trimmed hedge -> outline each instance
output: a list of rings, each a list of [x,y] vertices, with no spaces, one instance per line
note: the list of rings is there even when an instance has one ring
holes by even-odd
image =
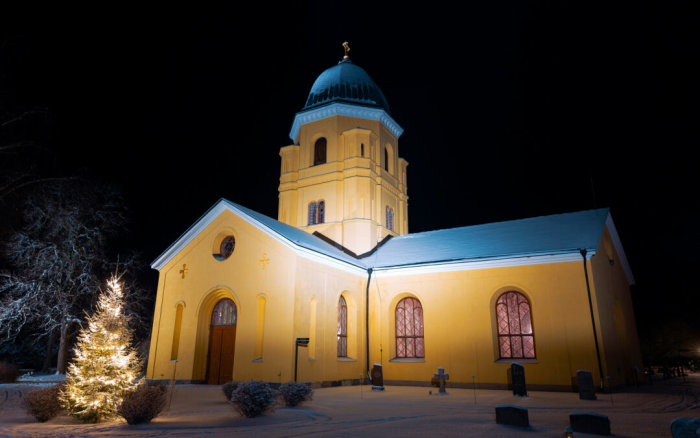
[[[0,361],[0,383],[12,383],[16,381],[19,376],[19,370],[17,366],[13,364],[4,361]]]
[[[158,384],[142,384],[132,391],[126,394],[122,402],[117,411],[117,413],[125,419],[130,425],[148,423],[162,411],[166,403],[167,386]]]
[[[233,381],[225,383],[222,387],[222,390],[225,396],[228,401],[231,401],[232,396],[233,392],[237,389],[238,386],[238,382],[234,382]]]
[[[64,382],[56,385],[32,390],[26,393],[23,397],[24,406],[29,414],[40,422],[45,422],[56,416],[63,409],[61,404],[60,395],[65,386]]]
[[[273,390],[268,383],[261,381],[256,381],[252,380],[248,382],[240,382],[237,386],[231,397],[231,401],[234,407],[238,412],[247,417],[253,417],[261,415],[272,408],[274,402],[278,395],[277,391]]]
[[[305,384],[298,382],[288,382],[280,386],[279,391],[283,399],[288,407],[293,407],[307,400],[312,400],[313,389]]]

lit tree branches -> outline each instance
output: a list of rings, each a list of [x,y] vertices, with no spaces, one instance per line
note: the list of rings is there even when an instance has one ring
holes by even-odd
[[[67,377],[67,386],[61,397],[64,404],[71,414],[82,420],[95,422],[115,415],[124,395],[136,387],[136,380],[139,373],[140,361],[130,346],[132,339],[132,333],[127,324],[127,319],[124,314],[124,298],[122,288],[118,278],[114,276],[107,282],[107,288],[99,297],[95,314],[87,318],[87,322],[79,334],[75,358],[69,366]]]
[[[0,343],[14,341],[24,327],[30,327],[38,338],[54,333],[60,340],[57,368],[60,373],[65,372],[67,346],[70,326],[83,318],[84,309],[91,308],[99,283],[98,276],[108,269],[107,239],[124,228],[125,220],[121,199],[114,191],[100,187],[74,183],[65,183],[43,187],[26,198],[22,211],[23,224],[9,239],[2,251],[14,268],[0,276]],[[135,258],[127,258],[120,262],[121,270],[134,269]]]

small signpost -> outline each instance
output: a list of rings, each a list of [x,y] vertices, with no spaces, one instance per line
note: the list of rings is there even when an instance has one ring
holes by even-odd
[[[310,338],[306,337],[308,338],[296,338],[295,347],[295,363],[294,378],[294,382],[297,382],[298,356],[298,349],[300,346],[303,347],[308,347],[309,342]]]

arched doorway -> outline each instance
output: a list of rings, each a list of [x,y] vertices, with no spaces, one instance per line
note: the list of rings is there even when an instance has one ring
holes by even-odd
[[[222,384],[232,380],[233,374],[236,329],[237,311],[235,304],[231,299],[225,298],[219,301],[214,308],[211,317],[211,321],[208,354],[207,359],[207,384]]]

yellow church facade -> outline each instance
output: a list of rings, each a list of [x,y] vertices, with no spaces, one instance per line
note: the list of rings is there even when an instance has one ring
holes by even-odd
[[[277,221],[222,198],[151,265],[160,272],[146,378],[219,384],[230,380],[303,381],[324,385],[350,384],[366,378],[373,364],[382,364],[385,384],[428,385],[439,366],[450,374],[449,385],[456,387],[506,388],[509,369],[511,362],[522,363],[530,389],[570,390],[578,369],[591,370],[595,383],[608,376],[613,386],[633,382],[635,367],[642,368],[629,285],[634,281],[609,211],[603,209],[411,234],[408,230],[407,162],[399,157],[398,140],[403,130],[391,117],[386,99],[367,73],[347,58],[319,75],[302,110],[296,115],[290,134],[293,144],[282,148],[278,216]],[[296,338],[309,338],[308,347],[297,348]]]

